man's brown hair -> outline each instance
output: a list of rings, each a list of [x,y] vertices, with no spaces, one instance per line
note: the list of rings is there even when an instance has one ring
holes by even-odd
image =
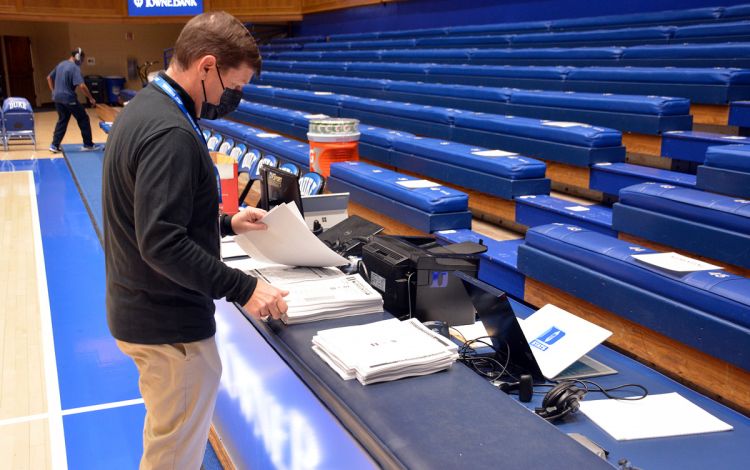
[[[214,55],[217,60],[217,67],[224,68],[236,68],[244,64],[250,66],[256,75],[260,75],[261,69],[261,57],[255,41],[245,26],[233,16],[223,11],[207,12],[194,17],[183,28],[175,44],[173,58],[181,68],[187,68],[196,60],[206,55]]]

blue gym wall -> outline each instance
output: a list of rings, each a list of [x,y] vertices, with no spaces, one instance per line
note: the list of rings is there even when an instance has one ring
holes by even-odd
[[[750,2],[744,0],[585,0],[406,0],[401,2],[379,4],[316,14],[305,15],[304,21],[294,27],[294,35],[310,35],[363,32],[464,25],[553,19],[693,8],[717,6],[728,6]]]

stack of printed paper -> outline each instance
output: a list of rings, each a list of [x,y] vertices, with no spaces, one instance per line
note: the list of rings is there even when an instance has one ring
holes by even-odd
[[[308,280],[292,282],[275,282],[274,285],[287,289],[289,293],[285,299],[288,305],[288,311],[282,319],[285,323],[290,324],[380,312],[384,309],[381,295],[376,291],[359,274],[347,275],[342,274],[338,276],[328,275],[315,280]]]
[[[320,331],[313,338],[313,350],[345,380],[356,378],[362,385],[400,379],[405,377],[425,375],[449,368],[458,357],[456,345],[450,340],[431,331],[415,319],[405,320],[391,319],[368,324]]]

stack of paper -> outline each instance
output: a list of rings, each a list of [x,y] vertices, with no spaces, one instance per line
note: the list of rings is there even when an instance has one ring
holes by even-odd
[[[313,350],[345,380],[356,378],[362,385],[399,379],[405,377],[425,375],[449,368],[458,357],[457,347],[452,341],[433,332],[414,319],[403,321],[391,319],[369,324],[320,331],[313,338]]]
[[[290,324],[373,313],[381,312],[383,308],[383,301],[381,295],[376,291],[358,274],[322,278],[317,280],[307,280],[290,284],[274,284],[289,290],[289,294],[285,299],[288,305],[288,311],[282,319],[285,323]]]

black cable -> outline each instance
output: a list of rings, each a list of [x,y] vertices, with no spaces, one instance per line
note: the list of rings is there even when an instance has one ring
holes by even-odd
[[[624,384],[609,388],[605,388],[593,381],[581,379],[570,380],[572,382],[581,384],[586,392],[596,392],[604,394],[609,399],[634,401],[636,400],[640,400],[648,396],[649,392],[645,386],[638,384]],[[612,395],[610,392],[621,390],[626,388],[635,388],[639,389],[643,392],[642,395],[634,397],[623,397]],[[590,389],[589,385],[596,387],[596,389]]]

